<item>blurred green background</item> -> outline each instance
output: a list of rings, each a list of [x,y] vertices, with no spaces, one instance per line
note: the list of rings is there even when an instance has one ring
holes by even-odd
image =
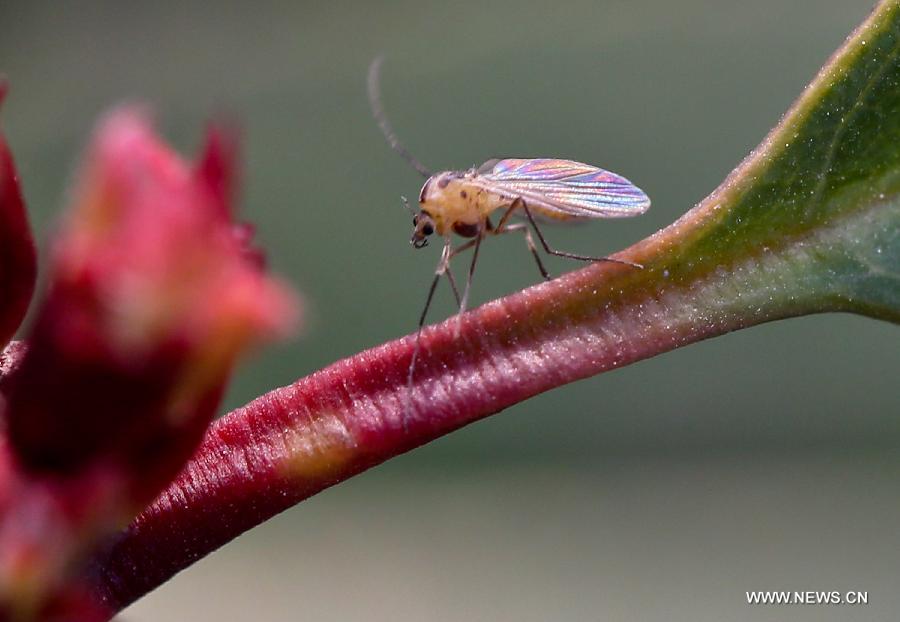
[[[242,215],[256,223],[274,269],[302,290],[308,311],[305,333],[296,341],[267,349],[241,368],[227,397],[227,410],[338,359],[413,330],[439,249],[413,250],[408,243],[410,220],[398,196],[416,197],[422,180],[385,145],[367,109],[364,72],[373,56],[384,51],[384,103],[401,138],[430,168],[464,168],[494,156],[567,157],[622,172],[650,194],[655,206],[642,218],[547,230],[556,247],[596,254],[618,250],[670,223],[708,193],[758,143],[834,49],[871,8],[872,0],[839,0],[515,2],[350,2],[133,4],[114,2],[39,3],[0,1],[0,66],[14,86],[3,113],[38,237],[45,240],[64,201],[68,182],[96,117],[118,101],[148,102],[167,138],[188,154],[196,150],[204,123],[218,111],[241,119],[247,140]],[[124,613],[128,620],[742,620],[883,619],[898,607],[900,439],[897,327],[856,317],[833,315],[779,322],[715,339],[548,393],[375,469],[294,508],[203,561]],[[472,293],[478,304],[539,280],[519,238],[486,245]],[[753,590],[869,590],[866,607],[750,607],[743,592]],[[432,319],[453,312],[445,290]],[[561,260],[548,262],[556,273],[576,267]]]

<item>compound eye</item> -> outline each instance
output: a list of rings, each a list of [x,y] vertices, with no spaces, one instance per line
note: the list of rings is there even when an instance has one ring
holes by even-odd
[[[429,236],[433,234],[434,233],[434,229],[432,225],[431,224],[427,224],[423,227],[422,232],[425,236]]]

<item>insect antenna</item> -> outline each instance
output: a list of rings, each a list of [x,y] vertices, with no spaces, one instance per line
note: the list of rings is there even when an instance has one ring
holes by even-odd
[[[404,207],[410,214],[414,216],[416,212],[410,205],[408,200],[405,196],[401,195],[401,200]]]
[[[390,147],[396,152],[424,177],[428,178],[432,176],[432,172],[422,164],[402,145],[391,126],[382,106],[380,90],[380,71],[384,56],[379,55],[371,63],[368,74],[368,94],[372,113]]]

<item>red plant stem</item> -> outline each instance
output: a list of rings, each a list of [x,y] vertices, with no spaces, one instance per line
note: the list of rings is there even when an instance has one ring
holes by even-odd
[[[331,485],[426,442],[548,389],[746,325],[815,310],[810,298],[794,294],[816,289],[809,283],[785,281],[785,274],[798,273],[772,258],[732,267],[725,279],[721,270],[709,271],[704,279],[678,286],[676,274],[652,262],[641,249],[672,249],[665,237],[677,234],[678,223],[623,255],[651,266],[641,271],[617,265],[597,264],[489,304],[463,316],[459,337],[455,318],[425,330],[414,386],[408,394],[405,381],[414,343],[412,335],[367,351],[262,396],[214,423],[195,457],[171,486],[127,529],[93,567],[98,594],[112,610],[124,607],[180,570],[260,522]],[[790,291],[792,304],[776,293]]]

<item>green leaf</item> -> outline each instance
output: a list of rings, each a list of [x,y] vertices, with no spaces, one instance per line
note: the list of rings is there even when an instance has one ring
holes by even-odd
[[[742,293],[764,298],[768,312],[776,316],[821,311],[851,311],[900,322],[900,93],[900,3],[892,0],[883,2],[837,52],[766,140],[710,197],[657,239],[675,237],[668,252],[654,253],[654,265],[669,268],[678,280],[703,280],[703,270],[722,270],[721,285],[732,289],[732,298]],[[751,308],[744,307],[734,326],[755,323]],[[660,250],[653,243],[648,250]]]

